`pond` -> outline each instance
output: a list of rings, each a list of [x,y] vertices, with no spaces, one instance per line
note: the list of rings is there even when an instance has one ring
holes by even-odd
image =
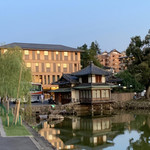
[[[54,125],[55,124],[49,124],[46,122],[44,122],[42,129],[38,130],[40,135],[45,137],[50,143],[58,149],[63,149],[86,150],[150,150],[150,117],[147,112],[142,114],[140,113],[131,113],[123,112],[112,116],[108,116],[84,117],[67,117],[62,121]]]

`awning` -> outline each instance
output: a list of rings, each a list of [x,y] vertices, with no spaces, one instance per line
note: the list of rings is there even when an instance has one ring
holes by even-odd
[[[53,92],[55,93],[58,92],[56,93],[61,92],[71,92],[71,89],[69,88],[59,88],[61,89],[51,90],[47,92]]]

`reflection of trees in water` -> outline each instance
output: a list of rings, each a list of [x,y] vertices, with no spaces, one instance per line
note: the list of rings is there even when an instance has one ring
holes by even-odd
[[[133,150],[150,150],[150,142],[149,144],[150,136],[150,117],[146,115],[140,116],[142,115],[137,115],[135,118],[135,122],[131,122],[133,123],[131,125],[133,129],[136,129],[142,132],[140,136],[139,140],[138,140],[134,142],[133,143],[133,139],[131,139],[129,140],[129,144],[130,144],[127,149],[128,150],[132,149]]]

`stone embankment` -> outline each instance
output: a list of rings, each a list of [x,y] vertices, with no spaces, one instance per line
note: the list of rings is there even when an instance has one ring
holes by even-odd
[[[113,105],[112,107],[115,109],[119,109],[130,110],[139,110],[137,109],[141,110],[140,109],[144,110],[142,109],[146,110],[150,110],[150,100],[147,100],[142,99],[138,100],[133,100],[122,102],[120,101],[116,101]]]

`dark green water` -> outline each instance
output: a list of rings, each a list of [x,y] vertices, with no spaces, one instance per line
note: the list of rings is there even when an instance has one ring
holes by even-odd
[[[88,150],[142,150],[150,150],[150,115],[148,115],[148,113],[141,114],[143,113],[119,113],[119,114],[112,116],[98,117],[71,117],[65,118],[62,122],[58,123],[55,125],[49,125],[45,124],[43,128],[38,132],[43,136],[58,149],[65,149]]]

